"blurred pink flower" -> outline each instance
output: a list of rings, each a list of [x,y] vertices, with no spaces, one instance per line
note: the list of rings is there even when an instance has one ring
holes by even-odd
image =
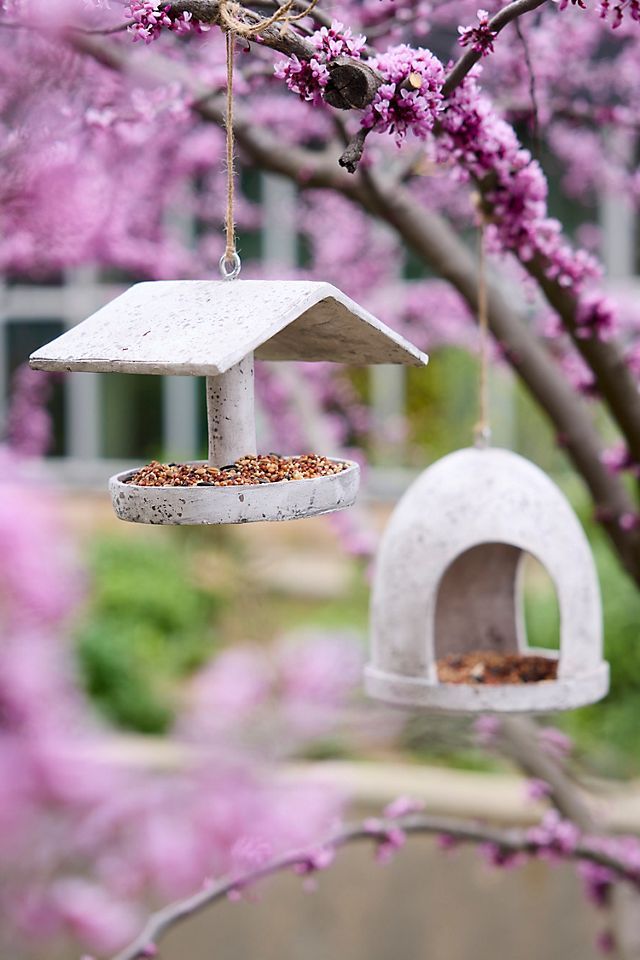
[[[319,735],[327,731],[335,721],[338,708],[344,706],[360,683],[364,652],[356,636],[347,633],[337,634],[306,633],[286,638],[275,652],[281,693],[282,710],[295,729],[304,735],[311,736]]]

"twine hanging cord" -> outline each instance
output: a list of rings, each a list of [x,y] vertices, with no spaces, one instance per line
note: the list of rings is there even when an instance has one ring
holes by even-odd
[[[485,238],[485,222],[481,212],[480,215],[478,241],[478,301],[477,305],[479,336],[479,355],[478,406],[479,410],[478,421],[474,429],[475,446],[487,446],[491,439],[491,434],[489,392],[489,325],[488,292]]]
[[[257,19],[254,23],[244,20],[242,15],[246,12],[240,4],[231,0],[222,0],[219,4],[219,18],[222,29],[245,39],[254,39],[262,32],[277,23],[287,23],[299,21],[309,15],[318,4],[319,0],[310,0],[309,4],[296,13],[292,13],[299,5],[299,0],[288,0],[275,11],[270,17]]]
[[[233,279],[239,274],[241,266],[240,259],[236,247],[234,207],[235,180],[234,159],[233,85],[235,34],[228,29],[225,34],[226,54],[226,102],[225,123],[226,145],[227,193],[227,201],[225,222],[226,238],[226,244],[224,253],[220,261],[220,269],[225,279]]]
[[[298,5],[298,0],[288,0],[276,10],[273,15],[250,24],[241,18],[242,7],[238,3],[222,0],[219,6],[221,26],[225,33],[226,59],[226,109],[225,114],[227,193],[225,225],[226,241],[225,250],[220,260],[219,265],[222,276],[226,279],[235,279],[240,273],[241,263],[236,244],[234,207],[235,203],[235,163],[233,82],[235,43],[236,36],[252,40],[267,28],[278,22],[288,23],[303,19],[310,14],[320,0],[313,0],[303,9],[295,13],[290,13]]]

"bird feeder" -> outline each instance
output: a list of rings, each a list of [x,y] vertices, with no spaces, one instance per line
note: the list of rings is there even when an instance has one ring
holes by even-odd
[[[372,652],[365,679],[370,696],[400,706],[447,712],[545,712],[578,707],[601,699],[608,691],[608,666],[602,657],[602,617],[599,587],[591,551],[581,526],[568,501],[545,473],[523,458],[503,449],[461,449],[434,464],[413,483],[396,508],[381,542],[373,586],[371,618]],[[559,651],[528,648],[522,603],[522,561],[528,553],[544,565],[556,589],[560,620]],[[495,662],[525,666],[517,682],[495,666]],[[480,654],[476,664],[461,682],[455,670],[471,663]]]
[[[289,361],[330,361],[362,365],[386,363],[426,365],[428,357],[328,283],[305,281],[204,281],[148,281],[137,285],[32,355],[29,364],[37,370],[205,376],[206,380],[209,466],[224,467],[256,452],[254,409],[254,360]],[[146,486],[130,482],[136,471],[120,473],[109,480],[115,513],[125,521],[166,524],[209,524],[292,519],[320,514],[347,507],[354,502],[359,484],[359,468],[355,462],[334,461],[340,471],[324,476],[243,485]]]

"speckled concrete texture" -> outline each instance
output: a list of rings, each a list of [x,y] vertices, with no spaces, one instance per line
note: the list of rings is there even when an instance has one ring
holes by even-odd
[[[346,460],[348,468],[333,475],[300,480],[226,487],[203,486],[181,487],[157,487],[133,485],[125,482],[136,471],[129,471],[110,478],[109,487],[115,512],[120,519],[140,523],[186,525],[211,524],[231,524],[264,521],[280,521],[310,517],[346,508],[354,503],[358,492],[360,471],[357,463]]]
[[[441,711],[464,712],[490,711],[529,712],[568,709],[600,699],[608,690],[608,667],[602,658],[602,618],[599,586],[590,548],[580,524],[566,498],[545,473],[515,453],[498,449],[462,449],[437,462],[418,478],[400,501],[385,531],[377,560],[371,603],[371,661],[365,673],[368,694],[393,704]],[[439,655],[469,649],[527,650],[518,562],[524,553],[530,553],[545,567],[556,588],[561,624],[558,680],[517,685],[443,684],[438,681],[436,663]],[[554,656],[549,650],[534,652]]]

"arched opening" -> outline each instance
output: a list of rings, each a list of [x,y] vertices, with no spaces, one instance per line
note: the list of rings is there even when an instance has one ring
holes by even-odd
[[[533,647],[553,647],[558,645],[559,623],[557,600],[553,583],[544,567],[533,557],[513,545],[489,542],[472,547],[457,557],[446,570],[440,582],[436,600],[434,630],[434,650],[440,678],[445,682],[491,683],[514,683],[553,679],[556,672],[556,657],[546,657],[543,650],[529,649],[527,627],[531,622]],[[530,594],[525,604],[525,588]],[[541,602],[545,605],[536,610],[536,604]]]
[[[484,543],[469,549],[457,557],[446,570],[439,584],[435,615],[435,652],[437,660],[453,653],[466,653],[477,650],[491,650],[503,653],[518,653],[525,641],[518,587],[518,572],[523,554],[519,548],[503,543]]]
[[[544,648],[559,651],[560,645],[560,612],[555,585],[545,566],[536,557],[524,553],[520,573],[521,588],[524,604],[523,611],[526,637],[528,645],[533,648]]]

